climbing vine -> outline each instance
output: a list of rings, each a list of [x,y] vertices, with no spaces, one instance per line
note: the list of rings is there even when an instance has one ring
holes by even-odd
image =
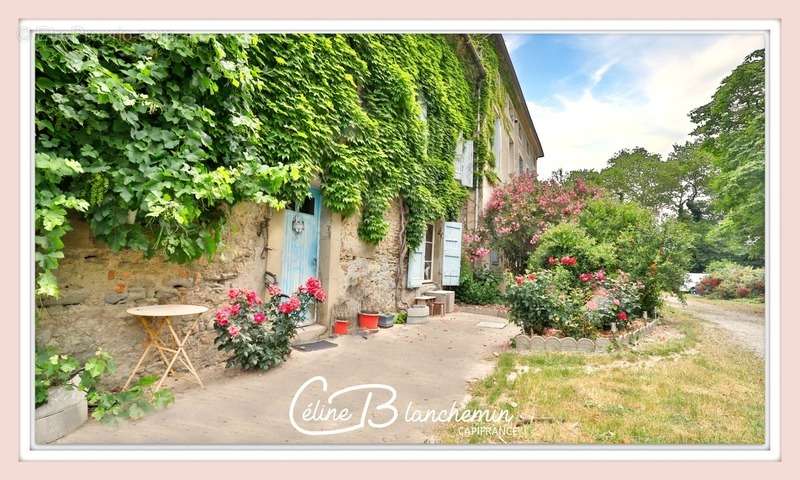
[[[497,56],[487,39],[475,38],[485,74],[478,91],[467,60],[454,36],[433,35],[39,35],[36,42],[36,196],[37,294],[57,295],[56,270],[71,216],[81,216],[88,222],[94,235],[114,249],[131,248],[183,262],[214,254],[220,242],[220,231],[231,205],[247,199],[279,209],[306,196],[311,182],[319,177],[326,207],[343,215],[360,214],[359,237],[377,244],[388,232],[387,212],[393,198],[404,198],[407,237],[410,246],[418,245],[428,221],[456,217],[468,192],[454,177],[453,156],[460,138],[477,140],[477,176],[493,164],[490,146],[499,78]]]

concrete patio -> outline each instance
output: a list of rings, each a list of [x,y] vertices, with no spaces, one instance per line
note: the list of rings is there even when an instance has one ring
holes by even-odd
[[[514,324],[498,329],[476,326],[481,321],[499,322],[504,319],[469,313],[454,313],[443,317],[431,317],[429,323],[420,325],[398,325],[369,336],[351,335],[333,339],[339,347],[311,352],[293,351],[289,360],[278,368],[265,372],[239,372],[235,370],[208,369],[202,372],[207,388],[190,387],[182,380],[174,381],[175,403],[166,409],[152,413],[139,420],[111,425],[91,420],[75,432],[59,440],[57,444],[108,445],[160,444],[183,445],[245,444],[250,445],[316,443],[379,443],[416,444],[434,441],[435,422],[410,423],[403,420],[409,401],[415,410],[449,409],[454,402],[460,403],[466,398],[468,382],[489,374],[495,364],[495,353],[508,349],[508,341],[520,331]],[[300,432],[290,423],[289,412],[293,397],[303,383],[315,376],[324,376],[328,383],[327,394],[317,387],[318,398],[323,400],[334,391],[359,384],[386,384],[396,389],[397,397],[393,402],[399,411],[398,419],[386,428],[366,427],[340,434],[312,436]],[[364,403],[364,395],[347,395],[341,397],[336,406],[345,406],[358,415]],[[376,390],[373,405],[387,400]],[[310,403],[301,400],[296,412]]]

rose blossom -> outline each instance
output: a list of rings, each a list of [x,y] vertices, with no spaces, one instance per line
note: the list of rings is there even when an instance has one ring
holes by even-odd
[[[317,278],[313,277],[309,277],[306,282],[305,287],[309,294],[314,295],[317,290],[321,288],[321,282]]]
[[[277,284],[273,283],[274,284],[270,284],[267,288],[269,295],[273,297],[281,294],[281,290],[279,286]]]
[[[323,302],[326,300],[327,296],[325,291],[321,288],[320,288],[316,290],[313,295],[317,302]]]
[[[300,307],[300,300],[294,296],[285,302],[280,304],[278,308],[279,312],[283,314],[289,314],[299,309]]]
[[[591,281],[592,279],[592,274],[588,273],[583,273],[579,275],[579,277],[580,281],[585,283]]]
[[[518,275],[515,277],[515,281],[517,285],[522,285],[522,284],[524,281],[524,277],[520,275]]]
[[[229,307],[229,311],[231,315],[237,315],[240,311],[240,306],[239,304],[235,304]]]
[[[602,270],[598,270],[600,271],[595,272],[594,277],[596,280],[601,281],[605,280],[606,276],[605,272]]]
[[[239,327],[235,325],[231,325],[227,330],[230,336],[231,335],[233,337],[239,336],[238,335],[240,331]]]
[[[558,264],[559,262],[559,261],[556,257],[550,256],[548,259],[548,263],[550,266],[554,266]]]
[[[560,259],[560,263],[565,266],[572,266],[576,265],[577,261],[576,258],[569,256],[565,256]]]
[[[224,310],[220,310],[216,312],[216,323],[221,327],[225,327],[228,323],[228,313]]]
[[[230,289],[228,293],[228,297],[231,299],[234,299],[239,295],[239,291],[236,289]]]
[[[537,277],[536,276],[534,273],[530,273],[526,275],[527,280],[531,281],[535,281]]]
[[[619,306],[620,304],[620,300],[615,298],[614,300],[613,298],[613,301],[614,305]]]
[[[621,311],[617,313],[617,318],[622,321],[626,321],[628,318],[627,314],[625,311]]]
[[[252,306],[253,304],[262,302],[255,291],[248,291],[246,294],[246,298],[248,305]]]
[[[258,325],[262,324],[266,319],[266,315],[262,312],[256,312],[253,317],[253,322]]]

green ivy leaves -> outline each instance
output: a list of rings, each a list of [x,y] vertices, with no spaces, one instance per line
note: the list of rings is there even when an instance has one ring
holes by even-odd
[[[480,99],[460,46],[452,36],[426,35],[40,35],[36,43],[37,267],[40,295],[57,295],[54,272],[63,248],[61,239],[69,228],[68,215],[73,212],[87,219],[95,236],[114,249],[131,248],[185,262],[216,253],[228,208],[239,201],[255,201],[278,209],[307,195],[313,178],[320,178],[325,206],[345,216],[361,212],[360,237],[370,243],[378,243],[388,232],[387,212],[391,201],[400,196],[405,200],[408,242],[413,246],[421,240],[425,222],[457,215],[468,192],[452,177],[455,146],[458,137],[473,138],[479,109],[482,123],[492,125],[494,110],[484,97],[496,94],[498,81],[486,81]],[[480,52],[494,53],[487,42],[479,40]],[[493,79],[499,78],[496,65],[489,63]],[[490,129],[481,129],[480,137],[492,134]]]

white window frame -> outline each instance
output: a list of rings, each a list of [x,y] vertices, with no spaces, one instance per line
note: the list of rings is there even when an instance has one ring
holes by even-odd
[[[436,239],[435,224],[427,224],[425,237],[423,241],[424,245],[423,255],[422,280],[423,285],[433,283],[433,270],[435,259],[435,241]],[[430,229],[431,235],[431,240],[428,242],[428,229]],[[426,267],[431,267],[427,270],[430,276],[426,277]],[[430,260],[428,260],[428,252],[430,248]]]

